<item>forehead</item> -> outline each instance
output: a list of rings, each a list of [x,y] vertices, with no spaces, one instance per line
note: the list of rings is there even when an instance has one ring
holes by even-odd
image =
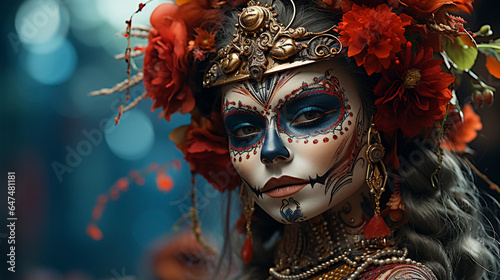
[[[264,77],[261,82],[251,81],[246,81],[227,85],[222,88],[223,100],[231,102],[240,102],[254,106],[259,106],[265,108],[275,105],[276,101],[282,100],[291,93],[299,91],[304,84],[311,84],[325,76],[327,71],[338,79],[342,87],[346,89],[346,98],[353,94],[357,94],[352,79],[349,74],[345,71],[345,67],[333,60],[316,63],[275,74],[269,75]]]

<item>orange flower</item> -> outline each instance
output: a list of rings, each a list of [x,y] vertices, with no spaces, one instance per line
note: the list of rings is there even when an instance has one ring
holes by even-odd
[[[490,73],[491,74],[495,77],[498,78],[500,78],[500,63],[496,56],[492,55],[490,55],[486,57],[486,67]]]
[[[151,16],[151,23],[153,27],[149,35],[149,43],[146,49],[144,61],[144,85],[147,92],[147,96],[154,100],[153,110],[162,107],[165,119],[170,120],[170,115],[178,111],[182,113],[190,112],[195,107],[195,101],[188,83],[188,75],[189,69],[187,53],[187,45],[188,41],[186,27],[184,22],[175,17],[178,8],[175,4],[165,3],[156,8]]]
[[[449,150],[453,150],[457,152],[461,152],[465,150],[467,146],[467,144],[474,140],[477,136],[477,131],[482,130],[482,124],[480,118],[474,111],[471,104],[467,103],[462,109],[463,115],[463,121],[458,120],[451,128],[448,133],[448,140],[444,143],[443,147]]]
[[[235,170],[230,160],[227,138],[224,134],[224,130],[220,113],[213,112],[210,119],[201,116],[197,113],[193,112],[191,125],[182,126],[172,131],[170,138],[183,153],[186,160],[190,165],[192,172],[200,174],[219,191],[231,190],[241,183],[241,179]]]
[[[195,47],[196,47],[201,50],[206,51],[214,51],[215,45],[215,35],[214,33],[204,29],[198,28],[193,29],[197,33],[194,35],[195,39]]]
[[[433,52],[431,48],[421,48],[414,58],[411,43],[407,42],[406,52],[401,53],[399,57],[399,63],[393,63],[390,68],[383,72],[382,78],[377,85],[374,90],[375,95],[379,97],[375,103],[378,109],[374,121],[378,130],[389,132],[401,129],[405,137],[414,137],[425,127],[433,127],[434,121],[442,118],[446,111],[446,106],[452,97],[452,91],[448,88],[455,78],[453,75],[442,72],[441,65],[443,60],[433,60]]]
[[[206,59],[206,54],[210,53],[215,52],[215,32],[210,32],[207,30],[200,28],[194,28],[196,33],[194,36],[195,40],[189,42],[188,50],[192,53],[195,61],[202,61]]]
[[[348,56],[356,59],[358,66],[364,65],[367,72],[370,75],[388,68],[392,60],[401,49],[401,44],[405,43],[406,39],[404,36],[405,26],[410,25],[412,18],[404,14],[398,15],[392,12],[390,8],[385,4],[377,6],[375,9],[364,5],[360,6],[353,4],[351,10],[343,15],[343,19],[338,28],[341,35],[340,39],[344,46],[349,47],[348,52]]]

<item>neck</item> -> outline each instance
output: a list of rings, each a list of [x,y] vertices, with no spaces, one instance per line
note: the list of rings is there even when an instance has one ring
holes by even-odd
[[[363,250],[363,246],[360,246],[363,239],[363,234],[362,230],[367,221],[366,215],[362,213],[362,206],[371,207],[366,201],[370,196],[366,185],[342,202],[342,203],[315,217],[305,222],[285,225],[284,230],[283,237],[279,245],[278,254],[275,263],[278,269],[289,268],[292,273],[297,272],[305,268],[319,265],[325,261],[331,259],[341,256],[345,256],[346,252],[354,252]]]

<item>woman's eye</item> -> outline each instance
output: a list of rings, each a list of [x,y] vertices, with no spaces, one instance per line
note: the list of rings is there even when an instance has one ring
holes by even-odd
[[[260,132],[260,129],[254,126],[244,126],[234,130],[236,131],[232,134],[236,137],[246,137],[251,136]]]
[[[313,122],[321,118],[324,114],[324,112],[313,110],[309,111],[307,111],[301,114],[293,120],[291,124],[305,124]]]

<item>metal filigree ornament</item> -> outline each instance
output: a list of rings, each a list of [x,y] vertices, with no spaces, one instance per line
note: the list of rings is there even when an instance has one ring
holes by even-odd
[[[373,194],[375,202],[375,207],[374,211],[376,215],[380,214],[380,199],[382,195],[385,190],[385,186],[387,181],[387,172],[384,164],[382,160],[385,154],[385,150],[381,143],[381,138],[379,133],[374,127],[373,121],[368,132],[368,147],[366,151],[366,155],[368,162],[366,177],[366,181],[370,189],[370,192]]]
[[[296,12],[295,5],[291,0],[294,12],[292,19],[287,26],[279,22],[273,6],[262,5],[258,2],[250,1],[240,14],[233,39],[231,43],[218,51],[217,56],[211,63],[204,77],[203,86],[208,87],[217,86],[249,79],[260,81],[264,75],[278,72],[319,61],[332,58],[341,52],[342,45],[339,39],[333,34],[334,26],[325,31],[315,33],[309,32],[303,27],[294,29],[290,27],[294,20]]]

